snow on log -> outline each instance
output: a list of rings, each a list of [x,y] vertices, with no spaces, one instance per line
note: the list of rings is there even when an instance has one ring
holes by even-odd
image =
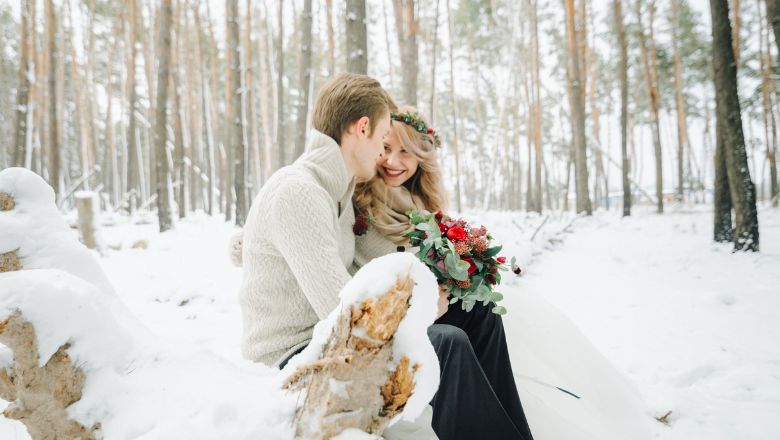
[[[414,420],[433,396],[438,387],[439,373],[438,361],[425,331],[435,318],[438,288],[433,274],[411,254],[399,253],[379,258],[362,268],[341,293],[341,304],[328,318],[317,325],[312,343],[298,356],[292,359],[284,371],[289,376],[283,386],[289,390],[304,390],[305,396],[296,410],[296,436],[314,439],[330,439],[348,429],[358,429],[367,433],[379,435],[391,424],[401,419]]]
[[[0,171],[0,193],[6,194],[5,201],[0,203],[12,209],[0,211],[0,254],[15,253],[15,257],[5,255],[0,258],[0,266],[29,269],[48,268],[62,269],[97,286],[102,291],[112,295],[113,289],[92,253],[83,245],[74,239],[74,234],[56,207],[54,191],[42,178],[29,170],[22,168],[8,168]]]
[[[81,398],[83,387],[86,377],[83,371],[74,365],[66,351],[69,347],[68,343],[62,344],[43,366],[40,366],[37,339],[33,325],[24,319],[21,313],[17,310],[0,323],[0,341],[14,352],[14,363],[10,376],[5,368],[0,368],[0,398],[13,402],[2,412],[5,417],[22,421],[33,439],[52,439],[56,438],[89,440],[95,439],[94,431],[100,427],[98,423],[88,429],[68,417],[66,408]]]

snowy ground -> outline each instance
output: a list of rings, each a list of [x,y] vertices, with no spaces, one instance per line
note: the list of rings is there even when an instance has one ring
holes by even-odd
[[[544,253],[528,267],[526,276],[509,289],[507,305],[511,309],[514,294],[535,294],[543,297],[570,318],[584,334],[639,390],[653,415],[661,416],[670,410],[669,426],[656,423],[656,439],[776,439],[780,427],[780,319],[780,210],[761,210],[761,254],[732,254],[730,246],[713,244],[711,240],[711,212],[674,212],[662,215],[645,213],[623,220],[611,213],[576,221],[573,232],[553,251]],[[512,334],[512,320],[507,324]]]
[[[780,339],[780,210],[762,210],[760,216],[761,254],[731,254],[728,246],[711,244],[711,213],[699,210],[663,214],[642,213],[625,220],[613,212],[575,220],[566,234],[560,232],[572,221],[572,217],[550,216],[531,242],[530,238],[545,218],[520,214],[496,213],[472,213],[467,216],[484,223],[507,245],[507,255],[517,255],[527,275],[505,283],[508,338],[516,369],[521,372],[518,382],[523,387],[521,348],[512,344],[521,340],[524,323],[512,316],[530,296],[539,298],[563,312],[607,359],[636,387],[648,406],[648,420],[672,410],[668,426],[651,422],[657,439],[775,439],[780,426],[780,345],[772,342]],[[241,324],[237,298],[241,270],[231,267],[225,246],[233,228],[217,219],[198,216],[179,222],[174,232],[158,235],[155,224],[132,225],[120,220],[113,226],[104,228],[105,241],[113,247],[100,260],[109,279],[132,312],[154,333],[195,344],[238,366],[246,365],[239,352]],[[21,439],[27,436],[19,425],[0,418],[0,439]],[[534,428],[534,414],[529,412],[529,422]],[[131,248],[142,241],[147,248]],[[566,352],[566,345],[555,349]]]

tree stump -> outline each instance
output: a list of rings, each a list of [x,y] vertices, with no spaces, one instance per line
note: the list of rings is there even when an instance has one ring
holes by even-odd
[[[78,191],[75,196],[78,215],[78,225],[84,245],[90,249],[98,249],[99,244],[98,237],[98,229],[96,221],[97,199],[96,201],[95,193],[87,191]]]
[[[342,311],[330,337],[317,361],[300,366],[284,385],[287,390],[306,389],[306,397],[296,412],[296,436],[309,439],[330,439],[348,428],[356,428],[372,434],[380,435],[388,425],[391,419],[402,411],[414,388],[414,374],[420,365],[411,366],[408,357],[401,358],[394,371],[389,371],[387,365],[394,357],[392,350],[393,337],[401,321],[406,315],[414,283],[411,276],[399,279],[391,289],[380,297],[367,299]]]
[[[32,324],[24,319],[19,311],[15,311],[5,320],[0,323],[0,341],[13,351],[13,363],[10,375],[6,368],[0,367],[0,396],[5,400],[13,402],[3,411],[3,416],[23,422],[33,440],[46,439],[71,439],[96,440],[95,431],[100,428],[98,424],[88,429],[82,425],[68,418],[66,408],[80,399],[86,377],[82,370],[74,366],[66,351],[70,344],[63,344],[42,368],[38,366],[39,355],[35,330]]]

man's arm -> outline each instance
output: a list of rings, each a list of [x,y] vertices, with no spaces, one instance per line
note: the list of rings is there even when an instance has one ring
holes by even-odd
[[[315,185],[300,184],[292,188],[286,188],[276,197],[272,207],[271,220],[270,240],[286,261],[306,297],[320,319],[325,318],[338,303],[338,293],[351,278],[343,264],[339,252],[337,236],[338,232],[334,227],[334,214],[329,195],[325,190]]]

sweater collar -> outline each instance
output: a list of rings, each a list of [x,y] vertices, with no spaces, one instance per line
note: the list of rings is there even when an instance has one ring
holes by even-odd
[[[306,152],[297,161],[301,165],[310,170],[316,177],[323,187],[336,202],[344,202],[352,197],[355,186],[355,179],[348,179],[348,175],[340,147],[332,138],[316,130],[311,130],[309,134],[309,140],[306,147]]]

